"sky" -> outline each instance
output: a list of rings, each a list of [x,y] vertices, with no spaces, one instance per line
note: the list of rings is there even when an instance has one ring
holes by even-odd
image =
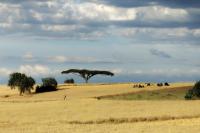
[[[91,82],[149,82],[163,82],[192,81],[200,80],[200,0],[83,0],[5,0],[0,2],[0,83],[6,84],[10,73],[15,72],[25,73],[30,76],[34,77],[36,81],[41,82],[41,78],[48,77],[54,77],[61,83],[68,78],[74,78],[76,82],[82,82],[83,80],[76,76],[72,75],[61,75],[61,71],[73,68],[82,69],[107,70],[115,73],[115,77],[97,76],[91,79]]]

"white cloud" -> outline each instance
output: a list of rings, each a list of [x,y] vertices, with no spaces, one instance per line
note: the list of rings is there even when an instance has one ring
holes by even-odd
[[[106,5],[105,2],[95,1],[97,0],[85,1],[78,2],[75,0],[44,0],[46,1],[38,0],[36,1],[32,0],[30,1],[24,1],[19,4],[8,2],[0,3],[0,34],[5,35],[24,35],[27,37],[39,38],[52,39],[65,38],[70,39],[93,40],[97,39],[102,38],[109,35],[115,35],[117,34],[113,28],[118,29],[120,33],[126,36],[145,34],[145,36],[155,38],[177,38],[190,36],[199,37],[199,32],[197,29],[193,32],[186,27],[194,20],[190,16],[192,12],[197,14],[199,10],[190,9],[172,8],[157,5],[157,6],[130,7],[128,8],[118,7],[110,5]],[[183,24],[182,28],[177,28],[180,26],[175,26],[175,28],[162,28],[165,27],[169,27],[175,24]],[[131,26],[126,29],[127,26],[126,21]],[[156,29],[156,26],[161,27],[161,28]],[[130,27],[135,27],[131,29]]]
[[[30,10],[30,15],[35,19],[39,21],[42,21],[44,19],[44,15],[43,14],[33,10]]]
[[[89,19],[96,19],[102,21],[100,20],[109,21],[121,21],[134,20],[136,17],[136,13],[135,9],[127,9],[115,7],[110,6],[101,4],[89,3],[84,3],[77,6],[78,5],[75,5],[77,9],[78,13],[77,13],[80,17],[77,19],[84,19],[82,18]],[[68,5],[64,7],[67,8],[68,8]]]
[[[8,76],[12,71],[6,68],[0,68],[0,76]]]
[[[46,31],[61,32],[65,32],[72,31],[79,28],[84,27],[82,26],[81,26],[77,25],[79,26],[75,25],[41,25],[42,30]]]
[[[114,74],[119,74],[123,73],[123,70],[119,68],[116,68],[111,70]]]
[[[90,23],[96,23],[94,22],[103,23],[109,21],[121,21],[134,20],[136,17],[136,13],[135,9],[120,8],[102,4],[98,4],[94,2],[85,2],[81,3],[71,0],[64,1],[60,0],[56,0],[54,1],[27,1],[19,4],[3,3],[5,4],[0,3],[0,32],[2,29],[2,33],[10,33],[14,34],[21,33],[34,37],[34,36],[42,38],[42,37],[59,38],[59,37],[66,38],[74,38],[85,39],[87,40],[92,38],[95,39],[101,37],[107,33],[103,29],[100,31],[95,27],[90,27]]]
[[[170,21],[179,22],[188,21],[189,17],[189,15],[187,11],[188,10],[182,9],[177,9],[171,8],[160,6],[149,6],[145,7],[141,7],[137,8],[138,13],[137,16],[138,14],[138,19],[141,21],[146,21],[150,23],[158,21]]]
[[[193,31],[193,35],[197,37],[200,37],[200,29],[194,29]]]
[[[51,62],[58,62],[63,63],[67,61],[67,58],[64,56],[53,56],[55,57],[50,57],[47,59]]]
[[[115,34],[118,34],[125,37],[132,38],[140,39],[145,37],[146,40],[150,39],[154,40],[158,40],[165,39],[169,41],[173,41],[173,39],[177,41],[180,41],[180,39],[184,39],[189,38],[187,39],[192,40],[191,37],[196,37],[200,36],[200,30],[198,29],[190,29],[185,27],[177,28],[150,28],[146,27],[148,28],[124,28],[115,30]]]
[[[31,60],[35,58],[34,57],[32,53],[31,52],[27,52],[27,54],[26,52],[24,56],[23,54],[23,59],[27,60]]]
[[[128,75],[140,75],[144,76],[147,75],[154,76],[158,76],[173,77],[173,76],[178,77],[187,76],[185,77],[192,76],[196,76],[200,75],[200,69],[198,68],[192,68],[188,69],[180,68],[170,68],[166,69],[160,68],[156,68],[158,69],[141,70],[143,69],[129,70],[121,70],[121,74]]]
[[[24,73],[28,75],[38,76],[39,75],[47,75],[51,73],[50,69],[46,66],[40,65],[22,65],[21,67],[20,65],[19,71],[22,73]]]
[[[101,62],[106,63],[113,63],[117,61],[110,59],[99,59],[92,57],[86,57],[70,56],[52,56],[48,58],[48,61],[51,62],[66,63],[64,62],[75,63],[103,63]]]
[[[5,77],[3,76],[8,76],[10,74],[14,72],[19,72],[27,74],[29,76],[34,76],[32,77],[37,76],[35,77],[40,76],[48,76],[60,74],[61,70],[54,70],[50,68],[47,66],[38,64],[32,65],[26,64],[28,65],[24,65],[18,66],[20,67],[15,69],[11,68],[13,69],[3,68],[4,67],[0,68],[0,76]]]

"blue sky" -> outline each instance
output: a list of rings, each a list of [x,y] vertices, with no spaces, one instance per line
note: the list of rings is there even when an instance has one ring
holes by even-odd
[[[66,78],[74,78],[79,82],[83,80],[72,75],[61,75],[60,71],[72,68],[109,70],[115,73],[115,77],[105,77],[98,76],[93,78],[91,82],[118,82],[141,81],[153,81],[157,82],[164,81],[193,81],[200,80],[200,64],[199,60],[200,54],[200,0],[176,0],[172,2],[164,0],[86,0],[84,1],[78,0],[6,0],[0,2],[0,63],[0,83],[6,83],[10,73],[18,71],[32,76],[39,81],[43,77],[52,76],[57,78],[61,83]]]

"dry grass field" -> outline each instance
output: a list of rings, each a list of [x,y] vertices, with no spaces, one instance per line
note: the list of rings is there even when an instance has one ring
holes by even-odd
[[[19,96],[17,90],[11,90],[6,86],[1,85],[0,90],[0,132],[5,133],[80,133],[128,133],[137,132],[170,133],[175,132],[179,133],[186,132],[198,132],[200,129],[200,101],[170,100],[114,100],[100,99],[102,100],[95,99],[95,97],[128,93],[131,93],[143,91],[149,91],[171,89],[178,87],[188,87],[193,85],[193,83],[174,83],[167,87],[157,87],[156,85],[143,88],[133,88],[133,83],[121,83],[117,84],[92,84],[84,85],[86,84],[70,85],[59,85],[59,90],[55,92]],[[67,96],[67,100],[63,100],[65,95]]]

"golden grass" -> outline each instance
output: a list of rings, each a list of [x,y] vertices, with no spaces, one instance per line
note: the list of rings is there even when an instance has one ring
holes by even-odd
[[[114,132],[118,133],[143,132],[165,133],[172,132],[198,132],[200,128],[200,118],[198,118],[200,114],[200,101],[188,101],[182,100],[170,101],[166,100],[162,101],[125,101],[121,100],[117,101],[113,100],[97,100],[91,97],[141,91],[147,90],[165,89],[166,87],[159,88],[155,86],[142,89],[132,88],[133,84],[127,83],[125,84],[107,84],[101,85],[97,84],[81,85],[61,85],[59,91],[32,95],[18,96],[17,90],[11,90],[5,86],[0,86],[0,132],[4,133],[67,133],[65,132],[74,133],[80,133],[84,132],[97,133],[110,133]],[[171,88],[191,85],[194,83],[176,83],[167,88]],[[67,95],[67,100],[63,100],[63,95]],[[9,95],[9,97],[4,97],[5,95]],[[91,124],[85,124],[83,123],[93,123]],[[72,123],[74,122],[80,122],[78,123]]]

